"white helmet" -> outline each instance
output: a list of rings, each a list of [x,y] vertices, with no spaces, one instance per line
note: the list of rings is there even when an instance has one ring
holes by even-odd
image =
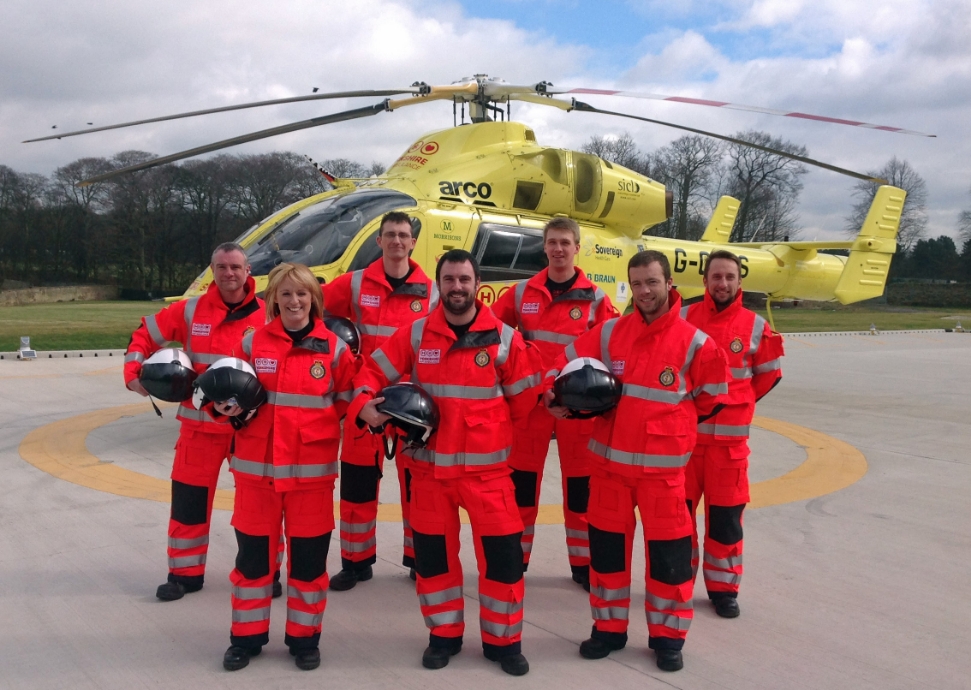
[[[143,387],[154,397],[164,401],[176,403],[183,401],[193,394],[193,384],[197,376],[189,357],[184,351],[174,348],[162,348],[143,362],[139,379]]]

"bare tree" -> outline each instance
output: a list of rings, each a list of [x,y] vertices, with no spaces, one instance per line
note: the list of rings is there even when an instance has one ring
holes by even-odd
[[[619,137],[607,137],[595,135],[581,148],[583,152],[595,155],[605,160],[644,175],[648,174],[650,162],[648,157],[641,153],[630,134],[626,132]]]
[[[959,213],[958,222],[958,230],[959,236],[963,242],[971,241],[971,210],[963,210]]]
[[[76,277],[85,281],[91,273],[96,278],[102,263],[91,256],[103,256],[106,248],[104,235],[93,231],[98,222],[98,214],[105,210],[108,199],[108,182],[101,182],[82,187],[77,186],[80,181],[107,172],[112,166],[106,158],[82,158],[55,170],[52,177],[52,187],[58,198],[58,202],[68,207],[68,230],[71,245],[69,251]]]
[[[906,160],[900,160],[895,156],[878,171],[869,171],[869,175],[886,179],[890,184],[907,192],[907,197],[902,211],[897,241],[901,249],[905,251],[910,250],[917,240],[926,234],[928,219],[926,208],[927,194],[925,181],[910,165]],[[867,214],[878,187],[876,183],[860,181],[855,184],[853,193],[858,199],[846,221],[845,233],[851,236],[858,234]]]
[[[711,206],[708,202],[708,192],[723,155],[723,148],[717,140],[700,136],[683,136],[655,152],[653,156],[653,176],[672,190],[674,195],[674,213],[669,222],[668,235],[678,239],[697,239],[696,228],[705,226],[705,216],[711,214]]]

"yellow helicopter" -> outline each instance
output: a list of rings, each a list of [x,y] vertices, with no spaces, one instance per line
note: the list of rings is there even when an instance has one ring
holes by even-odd
[[[596,108],[573,98],[565,101],[554,96],[574,94],[613,95],[711,105],[928,136],[918,132],[799,113],[643,93],[584,89],[555,89],[547,82],[521,87],[481,74],[445,87],[416,83],[407,89],[326,93],[191,112],[43,137],[37,141],[230,110],[308,100],[410,94],[402,98],[248,134],[131,166],[86,180],[87,184],[282,133],[368,116],[430,101],[449,100],[462,109],[462,125],[426,134],[407,149],[381,177],[364,180],[337,179],[322,171],[335,187],[278,211],[245,232],[238,240],[246,249],[260,290],[273,266],[285,261],[307,264],[322,281],[365,267],[380,255],[375,239],[382,214],[395,209],[409,213],[419,234],[413,258],[431,274],[438,257],[453,247],[467,249],[480,261],[483,282],[478,296],[489,305],[515,281],[529,277],[545,267],[541,227],[554,215],[569,215],[581,225],[580,267],[621,307],[631,299],[626,276],[627,257],[642,249],[657,249],[668,255],[678,288],[686,297],[701,294],[705,258],[716,249],[729,249],[740,256],[746,291],[764,292],[769,300],[805,299],[853,303],[883,294],[905,197],[904,190],[885,185],[879,188],[858,236],[854,241],[728,243],[740,202],[727,196],[721,198],[700,241],[673,240],[644,234],[672,215],[673,196],[662,184],[591,154],[541,146],[532,128],[508,119],[511,100],[548,105],[568,111],[608,114],[655,123],[750,146],[853,177],[880,183],[884,181],[808,158],[681,125]],[[202,293],[212,280],[208,268],[189,286],[182,299]],[[849,249],[849,257],[818,253],[819,249]],[[464,125],[466,105],[472,122]]]

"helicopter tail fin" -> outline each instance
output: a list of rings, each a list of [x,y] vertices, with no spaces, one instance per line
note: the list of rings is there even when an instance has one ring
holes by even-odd
[[[735,221],[740,207],[740,202],[735,198],[728,196],[722,196],[717,203],[711,218],[700,240],[702,242],[728,244]]]
[[[884,184],[878,188],[859,234],[854,242],[835,290],[835,295],[840,303],[847,304],[881,296],[884,291],[892,256],[897,248],[896,240],[906,195],[904,190]]]

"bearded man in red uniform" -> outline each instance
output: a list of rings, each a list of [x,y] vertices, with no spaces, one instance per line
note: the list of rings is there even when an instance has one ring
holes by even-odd
[[[602,360],[624,384],[618,406],[596,420],[589,446],[594,460],[588,515],[590,542],[590,602],[594,623],[591,637],[580,645],[580,655],[590,659],[602,658],[626,645],[631,592],[631,561],[637,506],[641,516],[647,560],[645,605],[651,649],[655,650],[658,668],[671,672],[683,668],[681,651],[692,619],[691,524],[685,500],[684,469],[694,445],[698,419],[711,414],[725,397],[729,375],[724,355],[711,339],[680,317],[681,297],[672,287],[669,261],[660,251],[642,251],[633,256],[628,263],[628,277],[636,308],[634,313],[602,323],[567,347],[547,379],[546,404],[554,404],[553,378],[569,361],[583,356]]]
[[[512,444],[513,424],[522,423],[536,404],[541,384],[540,362],[518,332],[498,320],[475,296],[479,286],[479,268],[473,256],[464,250],[449,250],[439,260],[436,276],[443,304],[408,328],[399,329],[368,361],[355,381],[355,390],[363,391],[347,411],[372,427],[379,427],[390,418],[376,409],[384,399],[374,396],[386,385],[407,375],[435,399],[440,415],[439,425],[425,447],[404,449],[411,465],[411,514],[414,537],[418,598],[431,638],[421,660],[426,668],[443,668],[462,647],[464,628],[463,576],[459,556],[459,506],[469,513],[479,572],[478,594],[484,655],[511,675],[527,674],[529,667],[521,649],[524,587],[521,539],[523,527],[507,462]]]
[[[361,356],[368,357],[399,328],[408,326],[434,309],[439,299],[437,286],[410,257],[416,242],[411,218],[403,212],[393,211],[383,216],[376,240],[383,256],[364,269],[345,274],[322,287],[326,314],[347,318],[355,323],[361,335]],[[345,422],[341,457],[340,508],[340,535],[342,570],[330,580],[330,590],[351,590],[358,582],[372,579],[372,564],[376,562],[376,528],[379,486],[385,454],[383,438],[357,426],[353,417]],[[410,568],[414,580],[414,553],[408,499],[411,476],[406,457],[398,453],[395,459],[400,487],[404,537],[403,566]]]
[[[511,286],[493,305],[493,312],[505,323],[518,328],[524,339],[534,345],[542,357],[544,368],[548,370],[567,345],[594,326],[618,315],[609,298],[602,290],[593,284],[575,263],[580,247],[580,228],[575,220],[558,216],[548,222],[543,231],[545,253],[550,264],[535,276]],[[574,419],[562,408],[538,404],[530,414],[527,426],[515,432],[512,453],[509,459],[517,501],[524,524],[523,548],[524,568],[528,565],[533,543],[543,472],[552,434],[556,436],[562,479],[563,508],[568,556],[574,581],[589,589],[589,543],[586,517],[591,465],[587,446],[594,421],[590,419]]]
[[[697,574],[699,547],[695,515],[702,493],[705,499],[705,532],[702,570],[708,594],[718,616],[736,618],[740,612],[737,599],[743,568],[742,559],[743,546],[742,513],[750,499],[748,475],[749,450],[748,439],[756,403],[781,381],[782,336],[772,331],[765,319],[742,306],[741,260],[731,252],[719,250],[709,256],[704,269],[705,294],[703,300],[682,308],[683,318],[709,335],[723,351],[728,359],[732,377],[725,406],[716,414],[699,424],[697,444],[686,467],[686,494],[694,528],[692,546],[693,573]]]
[[[255,282],[249,275],[250,266],[243,248],[235,243],[223,243],[214,250],[211,262],[213,281],[205,294],[172,304],[154,315],[143,318],[141,326],[133,333],[125,358],[124,376],[127,388],[144,396],[149,395],[139,381],[142,362],[171,341],[182,343],[198,374],[221,357],[239,356],[238,347],[243,334],[264,324],[264,303],[256,295]],[[156,596],[163,601],[176,600],[203,587],[209,539],[211,513],[220,467],[229,454],[234,432],[232,426],[224,420],[218,422],[187,400],[178,406],[177,416],[181,424],[171,476],[172,484],[171,514],[168,531],[168,555],[169,571],[167,582],[157,588]]]

